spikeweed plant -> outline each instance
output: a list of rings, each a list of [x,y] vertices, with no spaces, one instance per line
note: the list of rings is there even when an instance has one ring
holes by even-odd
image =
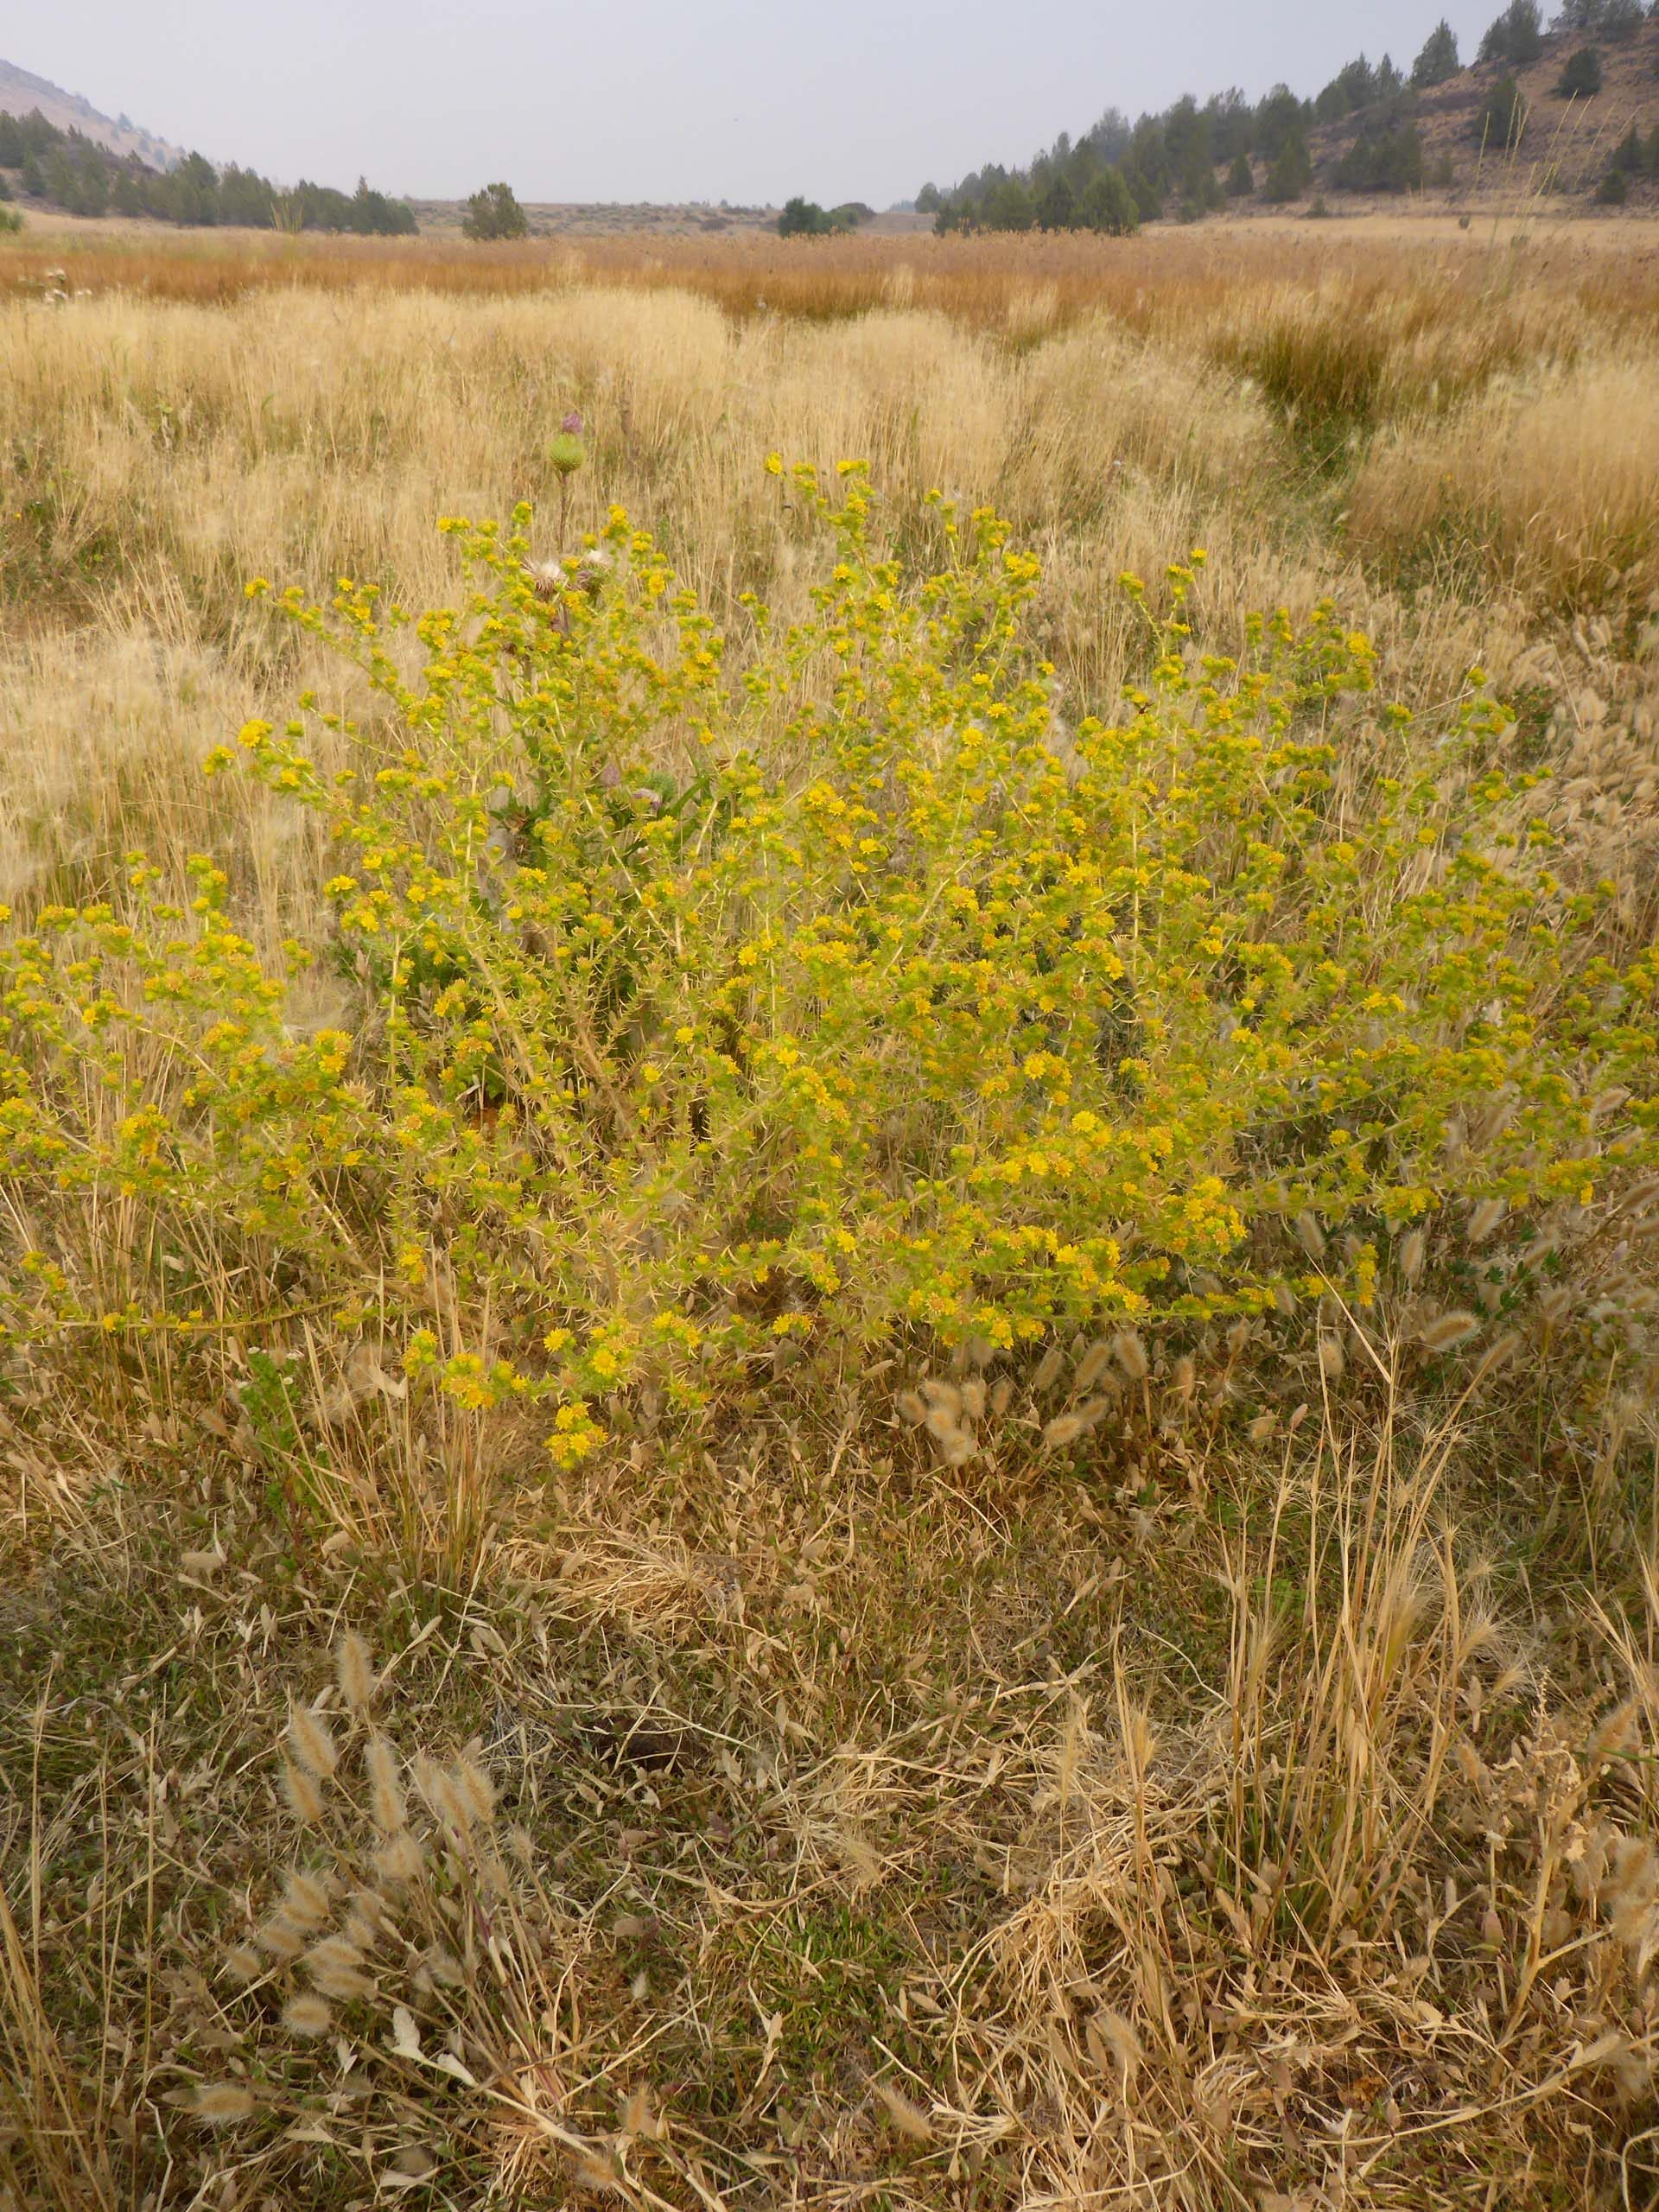
[[[332,958],[355,999],[355,1026],[302,1033],[289,1001],[306,948],[270,974],[231,923],[226,873],[204,857],[183,899],[136,855],[119,899],[44,910],[4,943],[0,1160],[16,1192],[0,1311],[13,1355],[39,1363],[107,1338],[115,1364],[159,1338],[192,1358],[287,1355],[302,1331],[429,1402],[534,1415],[557,1467],[573,1468],[618,1430],[710,1421],[790,1370],[801,1389],[844,1389],[877,1347],[988,1363],[1103,1336],[1117,1385],[1146,1393],[1146,1332],[1179,1399],[1227,1328],[1323,1325],[1327,1382],[1389,1284],[1400,1288],[1423,1357],[1478,1357],[1652,1200],[1656,960],[1601,929],[1602,896],[1560,880],[1535,779],[1505,768],[1509,715],[1476,678],[1431,728],[1377,702],[1376,653],[1333,613],[1251,621],[1231,654],[1203,650],[1190,611],[1201,552],[1159,585],[1122,580],[1145,623],[1151,672],[1105,716],[1071,721],[1038,642],[1038,567],[994,514],[930,503],[938,564],[920,575],[877,542],[878,503],[860,466],[844,465],[837,492],[772,458],[798,533],[825,551],[810,619],[781,629],[748,597],[753,648],[734,678],[715,621],[624,512],[549,570],[534,564],[527,508],[505,526],[448,523],[470,580],[462,604],[412,617],[347,582],[325,611],[284,594],[283,613],[358,663],[378,702],[331,776],[308,749],[318,701],[213,754],[321,817],[335,852]],[[1646,1357],[1645,1317],[1628,1269],[1602,1313],[1614,1359]],[[947,1459],[973,1456],[960,1396],[922,1405]],[[1084,1390],[1047,1420],[1052,1448],[1082,1439],[1106,1402]],[[1457,1251],[1451,1281],[1420,1283],[1424,1238]]]

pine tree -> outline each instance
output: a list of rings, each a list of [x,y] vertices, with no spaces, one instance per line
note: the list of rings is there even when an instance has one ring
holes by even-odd
[[[1257,149],[1270,163],[1278,156],[1289,137],[1302,128],[1305,117],[1304,103],[1283,83],[1274,86],[1258,105],[1255,117]]]
[[[1376,131],[1361,137],[1343,157],[1336,170],[1333,181],[1343,190],[1390,193],[1420,189],[1424,180],[1421,142],[1415,127],[1408,127]]]
[[[1268,172],[1264,187],[1267,198],[1281,205],[1304,195],[1313,181],[1313,164],[1305,137],[1299,129],[1287,137]]]
[[[1428,37],[1413,65],[1410,79],[1413,89],[1427,90],[1446,81],[1459,71],[1460,66],[1458,42],[1448,22],[1443,18]]]
[[[1540,13],[1536,0],[1510,0],[1510,5],[1492,22],[1483,38],[1478,58],[1482,61],[1505,61],[1512,67],[1524,67],[1540,58],[1543,44]]]
[[[1029,188],[1020,175],[1007,176],[988,195],[983,210],[984,220],[989,229],[1024,232],[1033,228],[1037,213]]]
[[[1139,222],[1148,222],[1160,219],[1164,213],[1164,194],[1160,185],[1152,174],[1133,157],[1122,172],[1126,184],[1133,198]]]
[[[1644,10],[1641,0],[1606,0],[1599,27],[1602,36],[1611,41],[1624,41],[1639,31],[1649,11]]]
[[[1557,96],[1567,99],[1593,97],[1603,89],[1603,67],[1599,49],[1592,46],[1580,48],[1572,54],[1565,65],[1554,87]]]
[[[1633,123],[1625,137],[1615,149],[1609,165],[1610,170],[1640,175],[1647,163],[1641,133]]]
[[[1474,120],[1474,137],[1490,151],[1503,153],[1519,145],[1526,119],[1526,105],[1515,77],[1510,73],[1501,79],[1482,102]]]
[[[1090,229],[1111,236],[1128,236],[1138,229],[1141,217],[1133,192],[1120,168],[1109,165],[1097,174],[1085,192],[1083,203],[1083,217]]]
[[[1075,198],[1071,184],[1063,171],[1053,175],[1037,202],[1037,221],[1045,232],[1069,231],[1077,225]]]

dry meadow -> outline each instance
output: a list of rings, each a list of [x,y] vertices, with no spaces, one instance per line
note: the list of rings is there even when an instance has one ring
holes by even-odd
[[[1650,245],[1506,226],[1440,238],[1262,224],[1108,240],[586,241],[579,250],[162,245],[116,229],[0,248],[0,2202],[10,2209],[554,2204],[1313,2211],[1659,2203],[1659,1289],[1653,1007],[1659,890],[1659,263]],[[1191,834],[1058,918],[1009,1000],[1010,1057],[952,1116],[1022,925],[1122,830],[1101,763],[1178,811],[1258,709],[1272,728]],[[1248,1126],[1211,1129],[1238,995],[1268,928],[1301,981],[1262,1084],[1321,1043],[1320,1074]],[[1114,1068],[1062,1037],[1071,947],[1131,974],[1143,930],[1192,991],[1146,985]],[[847,918],[873,903],[893,941],[997,894],[1013,918],[911,985]],[[538,668],[563,776],[626,715],[638,750],[505,815]],[[880,1117],[840,1263],[775,1225]],[[534,511],[473,601],[441,518],[502,518]],[[813,875],[804,983],[754,915],[791,869]],[[990,700],[1021,739],[946,807],[954,747]],[[1139,1182],[1051,1164],[1116,1113],[1144,1149]],[[1314,1123],[1354,1063],[1395,1052],[1379,1120]],[[861,805],[871,853],[925,783],[880,893],[830,818]],[[1241,886],[1237,939],[1179,919],[1195,880]],[[594,991],[623,886],[653,925]],[[604,864],[525,858],[577,820],[603,828]],[[1192,1163],[1179,1234],[1144,1195],[1167,1156]],[[419,922],[461,880],[463,916],[468,969]],[[702,999],[671,1033],[641,1005],[694,969]],[[780,828],[727,866],[715,842],[771,808]],[[421,634],[377,626],[389,604],[462,612]],[[1004,808],[982,845],[957,842],[969,804]],[[890,775],[844,731],[895,729]],[[950,1215],[915,1212],[976,1151]],[[554,434],[577,410],[583,450],[562,474]],[[270,1130],[255,1189],[236,1131]],[[1011,1084],[1055,1090],[1016,1123]]]

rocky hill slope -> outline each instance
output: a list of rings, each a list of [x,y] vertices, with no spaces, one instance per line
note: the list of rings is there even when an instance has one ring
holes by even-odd
[[[37,110],[59,129],[73,129],[120,156],[134,156],[154,169],[168,171],[185,157],[182,149],[133,124],[128,117],[111,118],[92,107],[86,99],[0,58],[0,111],[22,116]]]
[[[1594,190],[1617,149],[1633,128],[1649,137],[1659,127],[1659,18],[1623,40],[1607,41],[1580,32],[1549,32],[1537,60],[1517,69],[1501,62],[1478,63],[1414,97],[1408,118],[1421,139],[1426,186],[1483,197],[1504,189],[1547,190],[1580,194]],[[1316,178],[1325,188],[1342,157],[1378,121],[1371,110],[1362,109],[1335,121],[1316,125],[1308,134]],[[1490,135],[1483,149],[1479,118],[1489,94],[1510,74],[1516,78],[1525,107],[1519,146],[1511,152]],[[1585,46],[1595,46],[1601,64],[1602,90],[1588,99],[1563,97],[1557,90],[1567,60]]]

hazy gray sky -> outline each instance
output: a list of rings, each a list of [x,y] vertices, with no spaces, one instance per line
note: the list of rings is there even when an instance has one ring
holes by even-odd
[[[1077,133],[1112,104],[1133,112],[1239,84],[1253,97],[1281,76],[1309,93],[1360,49],[1407,66],[1443,12],[1468,54],[1500,0],[276,0],[270,7],[214,0],[6,0],[0,7],[0,55],[175,142],[291,181],[300,175],[349,188],[360,170],[388,190],[452,197],[500,176],[529,199],[772,201],[798,191],[828,203],[857,196],[880,206],[989,160],[1020,161],[1064,128]]]

